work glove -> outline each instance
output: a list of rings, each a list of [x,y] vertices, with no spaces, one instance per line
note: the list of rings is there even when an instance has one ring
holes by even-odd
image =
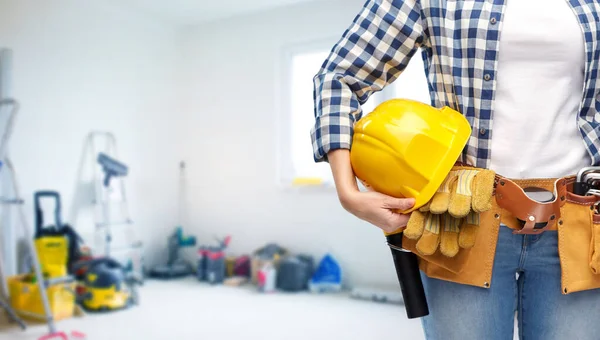
[[[442,254],[448,257],[454,257],[459,252],[460,248],[467,249],[474,246],[480,221],[479,214],[492,209],[492,198],[494,186],[495,174],[492,170],[463,167],[455,167],[450,173],[429,202],[424,206],[412,212],[404,233],[407,238],[417,240],[416,249],[423,255],[433,255],[439,247]]]

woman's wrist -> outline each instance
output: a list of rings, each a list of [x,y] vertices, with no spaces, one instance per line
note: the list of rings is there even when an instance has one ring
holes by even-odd
[[[350,152],[346,149],[339,149],[328,152],[328,159],[333,175],[337,193],[341,203],[347,209],[349,205],[351,205],[352,199],[359,190],[350,160]]]

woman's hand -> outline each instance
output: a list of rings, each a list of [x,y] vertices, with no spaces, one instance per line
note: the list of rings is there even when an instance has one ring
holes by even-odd
[[[397,211],[404,211],[410,209],[414,204],[414,199],[410,198],[403,199],[391,197],[377,192],[372,191],[364,192],[357,191],[348,193],[345,197],[340,197],[343,207],[348,211],[359,218],[368,222],[378,227],[388,234],[394,233],[407,225],[410,215],[396,212]]]
[[[414,199],[410,198],[395,198],[373,191],[361,192],[358,187],[355,176],[352,170],[349,151],[345,149],[338,149],[328,153],[328,160],[332,170],[339,200],[344,208],[351,213],[359,218],[372,224],[389,234],[397,231],[406,226],[409,218],[409,214],[402,214],[395,211],[404,211],[410,209],[414,204]]]

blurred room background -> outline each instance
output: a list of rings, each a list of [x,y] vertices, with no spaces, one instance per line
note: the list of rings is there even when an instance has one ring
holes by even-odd
[[[72,0],[0,0],[0,97],[3,101],[0,133],[7,146],[2,161],[14,165],[0,168],[2,206],[0,222],[1,299],[25,322],[24,330],[0,307],[0,339],[38,339],[54,328],[74,338],[99,339],[423,339],[419,320],[407,320],[391,255],[380,230],[345,212],[338,200],[328,164],[313,162],[310,129],[314,123],[313,78],[332,47],[362,8],[364,0],[257,0],[253,1],[131,0],[76,1]],[[54,319],[49,328],[38,289],[32,243],[44,276],[57,261],[66,261],[54,247],[72,249],[75,242],[84,259],[112,258],[119,264],[102,263],[55,275],[74,278],[46,289]],[[370,99],[363,109],[369,113],[380,101],[398,96],[429,102],[421,58],[417,54],[399,80]],[[60,220],[56,220],[56,193],[60,202]],[[126,302],[112,300],[122,289]],[[66,227],[81,236],[80,243],[67,231]],[[110,285],[97,286],[105,275]],[[36,219],[36,193],[41,213]],[[51,243],[63,237],[66,243]]]

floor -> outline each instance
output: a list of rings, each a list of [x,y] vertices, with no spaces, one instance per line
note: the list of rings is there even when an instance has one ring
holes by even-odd
[[[226,339],[297,340],[365,339],[374,340],[404,339],[419,340],[424,339],[419,320],[407,320],[403,305],[385,304],[351,299],[347,294],[315,295],[308,293],[285,293],[263,294],[258,292],[251,286],[241,287],[211,286],[200,283],[191,278],[178,281],[147,281],[140,291],[141,305],[130,310],[100,315],[91,315],[58,323],[58,329],[65,332],[78,331],[87,334],[86,340],[179,339]],[[24,332],[16,329],[0,333],[0,340],[35,340],[47,333],[47,327],[33,326]]]

